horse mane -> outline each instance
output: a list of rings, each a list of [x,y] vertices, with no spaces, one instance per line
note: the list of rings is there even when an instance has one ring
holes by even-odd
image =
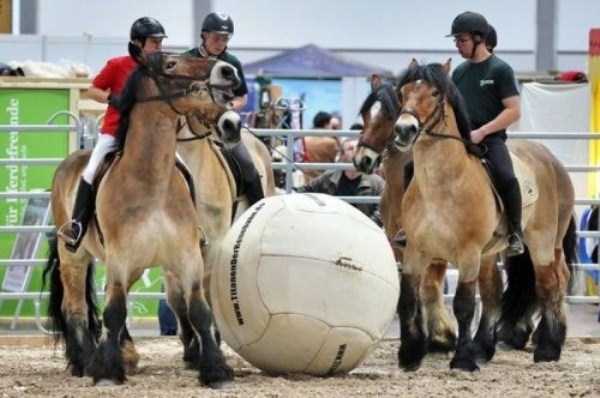
[[[384,110],[390,117],[394,117],[398,114],[399,110],[399,106],[393,86],[389,84],[385,83],[378,88],[374,91],[370,93],[363,103],[360,109],[360,114],[367,112],[373,105],[376,101],[380,101]]]
[[[122,151],[124,148],[129,127],[131,112],[137,100],[137,94],[141,80],[147,75],[146,68],[140,65],[130,74],[118,100],[119,119],[119,123],[116,134],[117,151]]]
[[[423,80],[432,85],[443,95],[447,98],[454,111],[457,125],[460,134],[463,139],[470,141],[470,137],[471,127],[464,99],[452,81],[443,69],[441,63],[431,63],[426,65],[416,65],[409,68],[400,75],[397,86],[399,88],[409,83],[419,80]]]

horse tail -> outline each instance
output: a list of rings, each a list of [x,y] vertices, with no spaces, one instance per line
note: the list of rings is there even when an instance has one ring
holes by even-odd
[[[66,334],[67,330],[66,320],[62,310],[62,303],[64,295],[64,289],[60,275],[60,259],[58,253],[58,243],[55,233],[48,241],[49,246],[48,259],[42,275],[42,284],[41,291],[44,291],[47,283],[49,288],[49,294],[47,314],[51,322],[52,331],[55,332],[55,340],[59,339]]]
[[[505,258],[505,269],[507,277],[507,287],[502,296],[501,313],[499,324],[506,326],[515,325],[531,312],[536,303],[535,278],[535,272],[529,250],[525,245],[525,252],[519,255]]]
[[[46,284],[49,288],[49,295],[47,312],[48,316],[52,322],[52,329],[55,333],[55,339],[58,340],[62,337],[66,337],[68,331],[67,320],[63,311],[62,306],[64,295],[64,288],[61,277],[60,263],[60,259],[58,251],[58,241],[55,232],[52,237],[48,240],[49,246],[48,259],[42,275],[42,286],[41,290],[44,291]],[[87,265],[86,276],[85,297],[88,310],[88,328],[93,338],[99,339],[101,331],[101,324],[98,314],[98,309],[94,284],[94,267],[92,261]]]
[[[572,291],[574,280],[574,275],[573,264],[578,261],[577,252],[577,244],[576,223],[575,218],[576,217],[572,216],[569,223],[567,230],[563,238],[563,250],[566,264],[571,276],[568,283],[568,292]]]

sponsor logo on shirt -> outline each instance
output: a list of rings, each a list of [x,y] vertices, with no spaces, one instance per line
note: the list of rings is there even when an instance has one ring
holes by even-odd
[[[492,79],[483,79],[485,80],[480,80],[480,87],[483,87],[487,85],[492,85],[494,84],[494,80]]]

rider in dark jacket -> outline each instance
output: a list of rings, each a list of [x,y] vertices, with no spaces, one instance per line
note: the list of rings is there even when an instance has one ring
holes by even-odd
[[[237,58],[227,50],[227,46],[234,32],[234,26],[233,21],[229,15],[214,13],[207,14],[203,22],[201,36],[202,42],[200,46],[187,51],[187,54],[199,57],[216,57],[234,66],[237,70],[241,83],[234,91],[235,96],[231,101],[231,107],[237,111],[241,110],[246,104],[248,91],[241,63]],[[263,198],[264,194],[259,174],[246,147],[241,142],[229,150],[240,166],[241,174],[245,188],[245,193],[250,205],[251,205]]]

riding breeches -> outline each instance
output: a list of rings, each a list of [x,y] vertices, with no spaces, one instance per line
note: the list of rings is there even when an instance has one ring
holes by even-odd
[[[241,177],[245,186],[245,193],[250,205],[264,198],[264,194],[261,181],[260,176],[245,145],[241,142],[230,149],[230,152],[239,164]]]
[[[520,227],[521,219],[521,195],[518,181],[515,175],[512,163],[508,149],[502,137],[493,135],[485,138],[482,143],[487,147],[487,151],[484,157],[486,160],[491,173],[493,182],[504,203],[507,216],[510,226],[514,228]]]
[[[115,137],[111,135],[101,133],[95,146],[92,152],[89,160],[82,174],[84,180],[91,185],[95,176],[97,170],[104,158],[108,153],[117,149],[117,142]]]
[[[117,142],[115,137],[111,135],[101,133],[89,159],[88,163],[82,173],[83,179],[92,186],[97,169],[107,154],[117,149]],[[177,152],[176,155],[178,161],[187,167],[185,162]]]

